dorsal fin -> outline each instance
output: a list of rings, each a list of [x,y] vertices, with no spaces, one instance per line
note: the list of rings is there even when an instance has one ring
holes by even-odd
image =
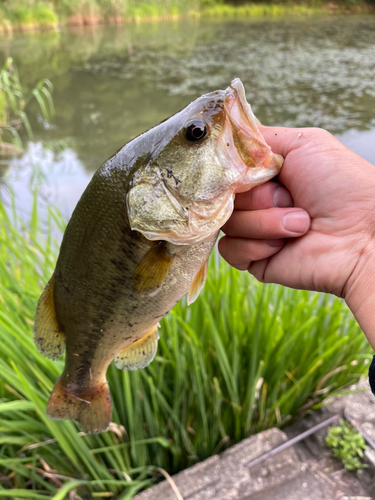
[[[54,294],[55,279],[53,275],[45,288],[38,302],[34,326],[34,341],[40,353],[46,357],[56,360],[63,354],[65,346],[65,337],[63,331],[58,322],[55,311]]]
[[[159,336],[157,331],[159,324],[157,324],[139,340],[128,347],[119,352],[115,359],[115,366],[120,369],[133,370],[144,368],[153,360],[156,354],[157,350]]]

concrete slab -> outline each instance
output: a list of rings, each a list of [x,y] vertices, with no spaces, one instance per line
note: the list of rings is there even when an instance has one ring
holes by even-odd
[[[277,429],[273,428],[246,439],[227,450],[220,455],[214,456],[174,476],[173,479],[184,500],[238,500],[256,492],[282,483],[286,477],[292,477],[300,472],[300,463],[292,447],[285,451],[282,456],[273,457],[259,468],[250,469],[246,467],[246,463],[273,448],[279,445],[287,439],[286,434]],[[176,497],[167,481],[165,481],[136,496],[134,500],[176,500]],[[262,468],[264,472],[262,476]]]
[[[267,499],[278,500],[333,500],[332,487],[318,480],[306,470],[295,477],[284,481],[281,485],[268,490],[265,497],[265,492],[260,492],[257,494],[246,497],[242,500],[263,500]]]
[[[333,414],[343,412],[344,408],[375,442],[375,398],[369,390],[332,400],[330,405],[325,406],[323,411],[313,413],[309,418],[302,421],[283,432],[275,428],[260,433],[242,441],[219,455],[214,456],[172,477],[183,500],[368,500],[375,499],[374,469],[367,469],[360,477],[345,470],[324,445],[327,429],[322,430],[294,446],[289,448],[258,465],[250,469],[245,464],[260,456],[298,434],[324,420]],[[134,500],[178,500],[168,481],[165,481],[135,496]],[[369,457],[375,462],[375,454],[368,450]],[[362,384],[367,388],[366,381]]]

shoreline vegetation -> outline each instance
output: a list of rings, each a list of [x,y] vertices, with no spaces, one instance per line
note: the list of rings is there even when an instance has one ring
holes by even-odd
[[[188,307],[185,298],[162,320],[158,352],[153,362],[143,370],[132,371],[118,370],[112,362],[107,373],[112,395],[113,419],[107,431],[97,435],[86,435],[71,421],[57,421],[47,418],[45,411],[50,392],[63,367],[63,360],[53,361],[39,355],[33,341],[33,326],[37,301],[55,266],[58,250],[54,234],[64,232],[65,222],[57,208],[49,207],[45,213],[38,209],[42,176],[36,167],[31,177],[29,189],[33,194],[30,216],[25,220],[10,187],[0,199],[0,411],[0,496],[17,499],[51,500],[101,498],[127,500],[159,479],[161,470],[173,474],[222,451],[250,435],[272,427],[283,427],[324,405],[327,398],[341,396],[368,371],[372,350],[347,307],[336,297],[260,283],[228,265],[214,252],[210,260],[207,283],[194,304]],[[25,92],[12,59],[8,59],[0,74],[0,121],[4,134],[22,123],[27,128],[28,101],[34,98],[46,120],[53,112],[52,85],[44,78],[29,92]]]
[[[236,4],[235,0],[231,3],[226,3],[222,0],[81,0],[77,1],[69,0],[58,1],[28,0],[0,0],[0,34],[6,34],[16,30],[55,29],[61,26],[80,26],[85,25],[154,22],[164,20],[177,20],[185,18],[249,18],[309,15],[354,14],[375,13],[375,6],[363,0],[339,0],[335,2],[327,2],[316,0],[307,0],[299,2],[286,1],[286,2],[277,1],[270,3],[259,1]]]
[[[30,219],[25,224],[18,215],[15,198],[10,195],[9,204],[0,200],[0,299],[0,442],[0,491],[11,490],[14,499],[61,500],[72,490],[70,498],[81,499],[109,497],[120,500],[130,500],[134,494],[160,478],[160,468],[173,474],[217,453],[253,434],[272,427],[284,427],[323,405],[326,397],[337,397],[346,393],[346,389],[366,374],[372,355],[370,346],[344,303],[339,298],[259,283],[229,266],[214,253],[210,260],[207,283],[193,306],[187,307],[186,301],[179,302],[161,323],[158,352],[154,361],[146,369],[133,372],[118,370],[112,362],[107,373],[112,395],[113,420],[107,432],[96,435],[84,435],[72,421],[57,421],[47,418],[45,411],[49,395],[58,376],[63,371],[63,360],[52,361],[40,355],[35,348],[32,331],[37,300],[54,267],[57,255],[57,244],[53,236],[55,229],[64,230],[64,221],[57,209],[51,208],[42,219],[37,207],[38,190],[36,182]]]
[[[11,183],[0,199],[0,441],[0,496],[10,497],[5,491],[11,490],[13,499],[51,500],[101,498],[129,500],[140,490],[150,486],[159,479],[161,470],[173,474],[222,451],[252,434],[277,426],[282,428],[324,405],[327,398],[341,396],[368,371],[372,350],[346,305],[336,297],[260,283],[228,265],[214,251],[210,259],[207,282],[194,304],[188,307],[185,299],[179,302],[161,322],[158,351],[154,361],[143,370],[129,371],[117,369],[112,362],[107,373],[112,399],[113,419],[107,431],[97,435],[86,435],[71,421],[54,421],[46,416],[47,401],[57,378],[63,369],[63,359],[53,361],[40,355],[33,341],[33,327],[37,302],[54,269],[59,245],[54,235],[63,233],[66,224],[58,209],[50,206],[43,212],[37,202],[42,196],[43,177],[37,166],[30,177],[29,190],[33,195],[28,218],[21,215]],[[0,123],[12,127],[17,119],[32,133],[27,116],[29,99],[35,99],[43,116],[46,120],[55,112],[50,81],[42,78],[31,92],[23,93],[16,66],[9,57],[0,73]]]

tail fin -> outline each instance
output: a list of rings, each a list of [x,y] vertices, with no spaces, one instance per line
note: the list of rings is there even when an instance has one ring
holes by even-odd
[[[101,385],[88,389],[86,393],[82,393],[78,396],[68,391],[59,378],[56,383],[52,391],[47,408],[47,416],[52,419],[59,420],[69,419],[77,421],[81,427],[83,431],[89,434],[96,434],[105,430],[111,422],[112,411],[111,406],[111,397],[107,381],[104,381]]]

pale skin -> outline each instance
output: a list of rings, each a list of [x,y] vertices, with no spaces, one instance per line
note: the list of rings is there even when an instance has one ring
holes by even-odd
[[[219,242],[219,251],[228,263],[240,270],[248,271],[263,283],[276,283],[293,288],[328,292],[344,298],[371,345],[375,350],[375,167],[349,149],[325,130],[310,128],[295,129],[280,127],[261,127],[261,131],[274,153],[284,156],[285,162],[276,182],[270,182],[236,196],[235,209],[231,217],[222,229],[225,235]]]

